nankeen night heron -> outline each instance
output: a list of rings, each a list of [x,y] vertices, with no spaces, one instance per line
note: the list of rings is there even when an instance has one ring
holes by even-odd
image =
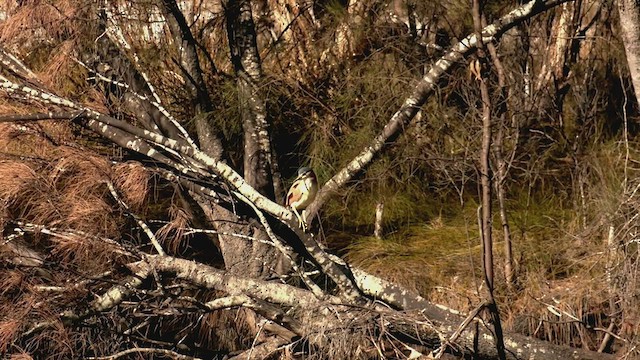
[[[286,205],[291,208],[299,221],[299,226],[306,232],[306,224],[303,216],[301,216],[298,210],[302,211],[304,216],[304,210],[314,199],[318,190],[318,184],[316,176],[313,170],[307,167],[303,167],[298,170],[298,175],[287,194],[286,201]]]

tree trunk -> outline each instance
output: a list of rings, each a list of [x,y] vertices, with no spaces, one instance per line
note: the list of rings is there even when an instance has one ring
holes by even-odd
[[[384,203],[380,200],[376,205],[375,214],[374,233],[374,237],[378,239],[382,239],[382,222],[384,207]]]
[[[499,120],[499,128],[494,143],[493,152],[497,166],[497,178],[494,182],[498,199],[499,212],[503,231],[504,247],[504,269],[507,288],[511,290],[514,282],[513,267],[513,262],[511,234],[505,203],[506,196],[505,183],[507,176],[508,165],[504,158],[503,150],[504,144],[504,132],[507,127],[506,119],[508,100],[507,100],[506,77],[505,71],[494,44],[488,43],[487,47],[491,55],[491,59],[498,75],[497,104],[496,116]],[[485,21],[483,16],[483,26]]]
[[[231,53],[231,59],[236,73],[244,136],[244,178],[253,187],[267,197],[274,199],[276,195],[283,196],[284,191],[278,178],[277,166],[273,160],[269,129],[270,125],[268,121],[265,100],[260,90],[263,75],[257,45],[255,26],[253,21],[250,1],[246,0],[228,1],[226,10],[227,22],[227,30]]]
[[[483,248],[483,267],[487,289],[487,301],[496,334],[495,338],[498,355],[501,360],[506,359],[505,348],[499,312],[494,295],[494,273],[492,239],[492,180],[490,164],[490,157],[492,140],[491,99],[484,70],[489,66],[485,44],[482,39],[482,32],[483,4],[481,0],[473,0],[473,15],[475,32],[478,40],[476,53],[477,57],[475,69],[476,69],[480,87],[482,108],[482,145],[480,159],[480,169],[482,196],[481,200],[482,206],[482,217],[481,228]]]
[[[621,31],[628,65],[636,97],[636,100],[640,102],[640,3],[634,0],[617,0],[620,22]]]
[[[282,199],[284,196],[277,166],[273,160],[266,106],[260,87],[262,83],[262,70],[257,45],[255,27],[252,16],[250,0],[232,0],[227,3],[226,14],[227,33],[230,46],[231,58],[237,78],[239,100],[244,136],[244,180],[260,193],[273,200],[277,195]],[[248,273],[262,278],[276,273],[275,264],[285,262],[280,253],[273,247],[263,242],[269,238],[263,228],[250,226],[251,231],[250,235],[254,240],[241,240],[234,236],[225,235],[221,237],[221,249],[227,266],[237,267],[238,273]],[[223,214],[227,209],[219,209],[217,214]],[[224,218],[235,215],[229,213]]]

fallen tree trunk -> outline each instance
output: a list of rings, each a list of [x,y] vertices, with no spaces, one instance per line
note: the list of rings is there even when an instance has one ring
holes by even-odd
[[[403,322],[421,324],[427,319],[431,324],[412,334],[416,339],[408,345],[433,346],[439,347],[453,334],[460,330],[460,337],[448,345],[454,353],[479,356],[486,358],[498,358],[494,336],[489,328],[474,319],[463,329],[459,329],[465,320],[462,314],[430,302],[395,285],[358,269],[352,269],[357,284],[364,293],[374,298],[379,296],[383,301],[398,305],[402,304],[392,299],[404,299],[404,306],[399,308],[407,313],[397,312],[373,303],[367,306],[354,308],[335,297],[318,299],[309,291],[283,284],[229,275],[224,271],[191,261],[167,256],[149,255],[144,260],[128,266],[137,273],[151,273],[151,269],[165,273],[172,273],[179,279],[189,281],[199,286],[220,290],[231,295],[245,295],[247,300],[233,303],[232,306],[245,306],[255,308],[260,306],[251,305],[249,299],[265,301],[279,307],[292,307],[288,312],[299,314],[301,318],[295,320],[283,314],[271,316],[271,320],[301,336],[308,337],[317,332],[327,332],[326,327],[342,328],[350,321],[364,312],[379,313],[388,320],[388,327],[401,327]],[[570,359],[603,360],[616,359],[613,355],[554,345],[548,342],[514,333],[505,333],[505,343],[509,359],[530,359],[563,360]],[[306,327],[300,327],[300,323],[305,323]],[[375,321],[376,317],[371,317],[370,321]]]

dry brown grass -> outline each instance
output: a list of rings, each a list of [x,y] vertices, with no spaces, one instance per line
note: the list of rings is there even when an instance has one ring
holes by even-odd
[[[65,121],[47,121],[35,123],[0,124],[0,224],[5,230],[5,225],[17,221],[32,223],[63,232],[63,236],[50,236],[38,231],[30,232],[14,241],[41,254],[44,262],[62,264],[56,270],[26,267],[24,263],[16,265],[10,261],[16,254],[11,247],[4,246],[1,250],[1,259],[9,268],[0,270],[0,353],[8,350],[6,346],[12,346],[9,352],[29,359],[28,354],[20,349],[27,343],[15,340],[37,321],[54,321],[56,326],[38,332],[27,340],[30,349],[43,349],[61,359],[78,358],[76,345],[88,341],[83,331],[69,332],[59,321],[59,313],[65,309],[83,310],[76,305],[87,298],[89,290],[85,287],[71,288],[62,295],[39,290],[36,285],[66,284],[67,280],[77,281],[83,277],[103,273],[124,261],[122,256],[114,253],[114,247],[97,236],[118,240],[131,233],[130,222],[109,193],[106,182],[111,181],[134,211],[144,210],[149,188],[149,174],[140,164],[132,163],[113,165],[107,157],[99,153],[100,147],[87,148],[80,145],[72,127]]]
[[[79,30],[78,22],[70,20],[77,17],[78,9],[81,9],[81,3],[71,0],[63,0],[53,3],[48,1],[34,0],[14,9],[17,9],[8,19],[0,24],[0,42],[7,44],[12,44],[16,47],[21,44],[23,49],[27,49],[32,46],[43,38],[51,38],[58,39],[67,38],[77,34]]]
[[[20,193],[22,189],[26,188],[31,183],[36,182],[37,175],[33,169],[23,162],[8,160],[0,161],[0,200],[4,203],[12,202]]]
[[[107,104],[107,100],[104,94],[97,89],[93,87],[87,89],[82,100],[84,105],[94,110],[105,114],[109,113],[109,109]]]
[[[132,162],[113,166],[107,157],[79,145],[65,146],[75,141],[71,127],[66,122],[44,122],[19,124],[0,124],[0,139],[5,139],[0,144],[0,211],[2,224],[12,220],[18,220],[60,230],[72,230],[109,238],[117,238],[121,235],[122,227],[128,220],[109,193],[106,183],[110,181],[114,183],[133,211],[142,211],[148,192],[149,173],[140,165]],[[104,271],[113,261],[113,248],[89,236],[76,235],[72,236],[50,238],[48,242],[38,246],[47,246],[52,255],[85,271],[94,272]],[[41,242],[45,237],[37,234],[28,238],[33,245]]]
[[[57,94],[66,97],[71,97],[78,92],[77,84],[72,81],[75,79],[81,79],[86,78],[87,74],[85,70],[73,61],[71,58],[74,49],[77,45],[73,40],[66,40],[61,43],[53,54],[48,57],[42,68],[36,74],[41,82],[50,89],[56,89]]]
[[[171,204],[168,209],[168,213],[170,221],[158,230],[156,235],[160,241],[166,245],[167,249],[172,253],[178,253],[180,247],[185,239],[185,229],[193,219],[193,215],[175,204]]]
[[[20,284],[9,283],[16,280],[16,275],[0,276],[0,286],[9,285],[12,290],[8,292],[4,292],[0,297],[0,353],[4,353],[12,343],[14,339],[18,337],[21,332],[25,331],[25,327],[29,320],[31,311],[35,308],[36,304],[34,296],[23,288],[26,284],[26,279],[20,275]],[[47,308],[47,303],[45,302],[40,305],[42,309]]]
[[[56,325],[27,338],[30,349],[43,349],[61,359],[79,358],[76,345],[87,342],[82,330],[71,334],[59,321],[59,313],[65,309],[83,310],[76,305],[85,300],[89,290],[83,287],[70,289],[62,295],[38,290],[37,285],[65,284],[69,280],[74,281],[110,270],[123,261],[121,255],[114,254],[113,246],[97,236],[119,240],[122,236],[133,235],[129,220],[111,196],[106,185],[108,181],[113,182],[124,199],[135,212],[144,210],[149,188],[149,174],[140,164],[132,163],[114,165],[90,139],[79,142],[77,131],[67,121],[44,121],[40,122],[0,123],[0,224],[5,231],[5,225],[17,221],[32,223],[63,232],[63,236],[51,236],[38,231],[28,232],[18,240],[21,244],[43,255],[44,262],[60,264],[60,268],[46,270],[10,262],[16,255],[13,248],[5,246],[0,249],[3,264],[10,267],[0,270],[0,354],[12,346],[10,352],[19,357],[29,358],[28,352],[20,350],[26,343],[13,341],[35,323],[42,321],[54,321]],[[1,106],[4,114],[41,112],[46,109],[22,105],[13,107]],[[66,65],[58,58],[47,71],[63,72]]]
[[[124,163],[113,165],[113,172],[112,179],[116,187],[127,205],[134,211],[141,211],[149,190],[149,185],[150,175],[148,170],[143,167],[140,163],[134,162],[128,162]]]
[[[0,99],[4,99],[0,103],[0,114],[23,114],[28,113],[28,109],[25,106],[21,106],[19,103],[6,101],[5,100],[7,97],[5,93],[0,94]],[[10,127],[14,127],[14,124],[8,123],[0,123],[0,129],[2,129]],[[5,133],[7,130],[0,130],[0,133]]]
[[[0,276],[0,296],[5,296],[5,294],[21,290],[20,287],[23,282],[25,276],[22,272],[15,270],[5,270]]]
[[[45,166],[30,164],[3,163],[0,169],[3,178],[12,180],[4,193],[4,197],[12,202],[10,207],[15,215],[33,223],[51,226],[98,232],[107,236],[116,234],[117,223],[113,220],[112,205],[107,201],[105,181],[108,177],[110,166],[105,158],[69,148],[58,148],[55,152],[57,156]],[[15,176],[17,169],[20,175]]]
[[[504,321],[509,328],[562,345],[569,345],[577,347],[585,347],[596,351],[604,337],[604,333],[591,330],[587,328],[607,328],[609,321],[606,314],[610,314],[606,285],[601,278],[592,278],[588,276],[574,276],[560,280],[548,280],[538,274],[529,274],[523,286],[524,290],[520,296],[511,296],[504,307]]]
[[[13,341],[19,331],[21,326],[21,322],[17,320],[0,320],[0,353],[5,353],[8,347]]]
[[[8,156],[46,160],[56,157],[60,148],[57,144],[68,142],[74,138],[72,129],[66,121],[44,121],[40,122],[0,123],[0,158]],[[41,110],[31,108],[29,113],[26,108],[16,113],[21,114],[33,113]]]
[[[33,360],[33,356],[32,358],[28,353],[24,352],[23,353],[15,354],[11,354],[10,358],[8,359],[13,360]]]

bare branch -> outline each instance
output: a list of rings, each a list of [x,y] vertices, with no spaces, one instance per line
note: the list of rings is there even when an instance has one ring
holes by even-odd
[[[5,50],[4,48],[0,47],[0,65],[1,65],[15,74],[25,80],[31,81],[38,82],[37,77],[32,71],[28,68],[16,57],[10,53]]]
[[[88,240],[106,244],[112,247],[112,251],[118,254],[128,256],[135,256],[132,252],[126,249],[119,243],[111,239],[96,236],[79,230],[71,229],[59,229],[55,227],[49,227],[42,225],[19,221],[15,221],[16,226],[14,231],[22,233],[28,232],[33,233],[42,233],[51,236],[54,240],[59,238],[68,241],[80,241],[80,239],[86,239]]]
[[[150,271],[151,267],[159,271],[170,272],[175,274],[177,278],[190,281],[199,286],[221,290],[226,292],[230,295],[238,295],[243,294],[253,298],[288,306],[294,306],[311,307],[318,306],[317,298],[311,293],[302,289],[287,285],[231,275],[221,270],[191,261],[168,256],[148,255],[145,260],[127,265],[135,272]],[[335,297],[329,297],[328,302],[338,304],[342,301]]]

